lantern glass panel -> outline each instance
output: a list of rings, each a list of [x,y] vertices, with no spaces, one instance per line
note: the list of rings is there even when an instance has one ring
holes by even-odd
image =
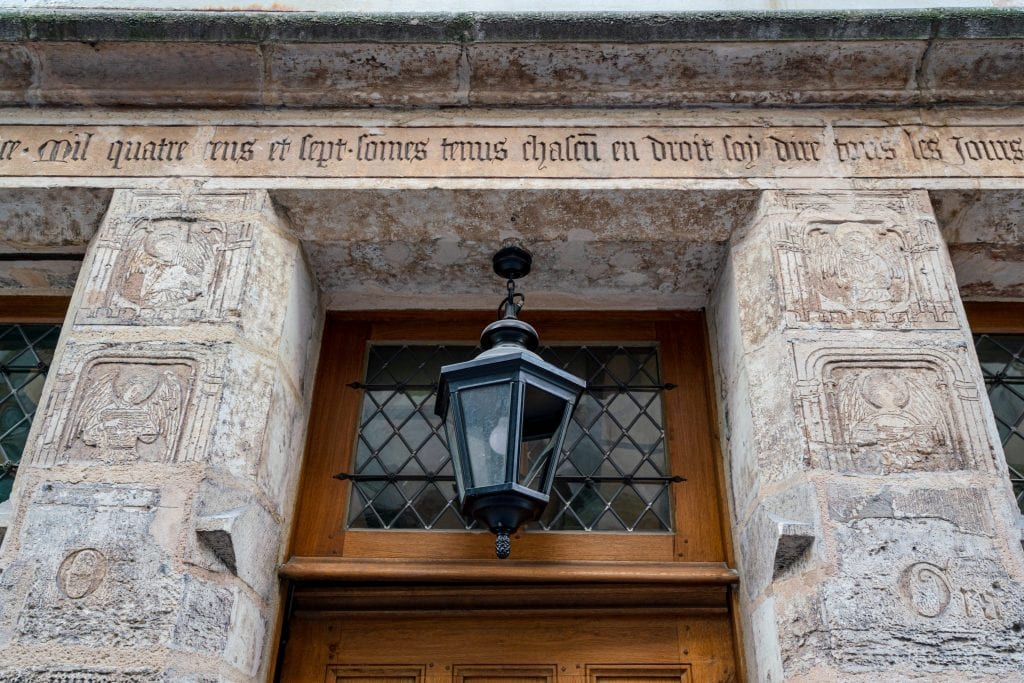
[[[567,400],[561,398],[530,384],[526,384],[524,394],[524,421],[521,444],[518,483],[536,490],[545,491],[549,471],[559,454],[550,452],[561,440],[561,423],[567,407]]]
[[[470,464],[472,481],[466,483],[469,489],[505,483],[508,457],[510,414],[512,402],[512,383],[500,383],[464,389],[457,392],[461,409],[466,438],[467,456]]]
[[[449,452],[454,454],[456,460],[459,449],[456,424],[457,420],[457,411],[450,405],[445,417],[445,431]],[[455,477],[457,484],[456,491],[460,493],[464,493],[466,489],[462,468],[450,460]],[[460,495],[460,502],[463,497]]]

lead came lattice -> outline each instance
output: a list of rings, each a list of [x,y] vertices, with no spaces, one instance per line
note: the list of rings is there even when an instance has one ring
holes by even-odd
[[[975,334],[976,348],[1006,459],[1014,494],[1020,508],[1024,513],[1024,335],[1016,334]]]
[[[541,520],[533,526],[546,530],[661,532],[671,531],[669,479],[662,413],[660,375],[657,346],[544,346],[539,353],[546,360],[586,380],[588,386],[575,413],[565,441],[565,451],[552,493],[552,500]],[[433,412],[436,380],[442,365],[471,360],[480,350],[467,345],[397,345],[373,344],[369,350],[354,471],[349,516],[350,529],[465,529],[475,527],[459,514],[450,457],[443,426]]]
[[[61,326],[52,324],[0,324],[0,503],[8,498],[41,394],[47,372],[52,361]]]

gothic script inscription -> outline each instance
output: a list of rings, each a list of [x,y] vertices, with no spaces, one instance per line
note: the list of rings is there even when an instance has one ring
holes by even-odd
[[[242,126],[134,125],[0,125],[0,176],[158,177],[163,176],[361,178],[421,177],[426,178],[728,178],[819,177],[1024,177],[1024,126],[836,125],[629,126],[616,125],[484,126]]]

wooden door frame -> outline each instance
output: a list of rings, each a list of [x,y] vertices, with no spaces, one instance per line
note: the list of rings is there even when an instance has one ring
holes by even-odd
[[[702,312],[537,312],[531,316],[546,341],[557,343],[659,343],[663,378],[677,387],[663,392],[666,444],[672,473],[686,473],[692,481],[673,485],[673,532],[661,534],[624,533],[520,532],[514,546],[518,559],[577,561],[717,562],[731,565],[733,559],[716,425],[705,327]],[[322,577],[334,567],[341,572],[345,559],[430,560],[490,558],[489,546],[478,533],[459,531],[346,531],[348,483],[332,479],[336,473],[351,470],[361,401],[351,384],[363,379],[365,348],[369,342],[475,341],[484,325],[494,317],[490,312],[389,311],[328,314],[314,391],[299,498],[284,572],[296,579],[322,561],[325,568],[314,573]],[[572,535],[571,548],[565,539]]]
[[[72,298],[68,296],[34,295],[1,295],[0,300],[0,323],[10,324],[19,323],[29,324],[38,323],[63,324]]]

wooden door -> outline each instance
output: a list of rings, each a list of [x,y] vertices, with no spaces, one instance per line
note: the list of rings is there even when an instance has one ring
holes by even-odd
[[[707,610],[687,613],[618,615],[578,613],[568,616],[549,613],[540,616],[503,611],[469,616],[444,613],[364,616],[350,615],[340,618],[314,617],[296,620],[287,647],[282,679],[285,683],[608,683],[674,683],[723,682],[736,680],[731,654],[731,628],[725,611]]]

